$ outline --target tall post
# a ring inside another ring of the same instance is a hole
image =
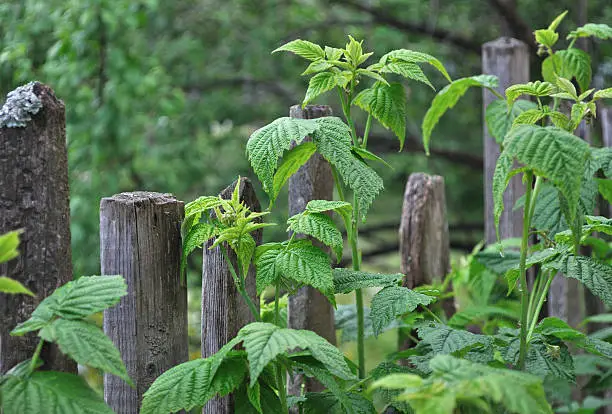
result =
[[[63,102],[57,99],[52,89],[36,81],[19,88],[8,94],[6,102],[0,111],[0,235],[13,230],[22,229],[20,255],[8,263],[0,264],[0,274],[16,279],[30,289],[36,296],[0,294],[0,374],[4,373],[18,363],[32,357],[39,339],[34,333],[19,337],[10,337],[9,332],[19,323],[25,321],[40,302],[60,286],[72,280],[69,211],[69,192],[65,124],[65,108]],[[47,344],[40,355],[45,364],[44,368],[76,373],[76,364],[59,352],[57,347]]]
[[[422,173],[415,173],[410,175],[405,190],[399,233],[399,238],[401,271],[404,275],[403,286],[413,289],[418,286],[442,281],[451,269],[450,262],[450,247],[448,225],[446,214],[445,189],[443,176],[433,176]],[[399,334],[399,349],[407,349],[413,344],[406,336]],[[443,303],[444,311],[450,315],[454,309],[454,303],[450,299]]]
[[[129,293],[116,306],[104,311],[104,330],[120,351],[129,374],[136,386],[132,388],[118,377],[108,374],[104,376],[104,391],[106,403],[117,413],[126,414],[138,413],[144,393],[158,376],[170,368],[188,360],[187,307],[187,289],[180,276],[181,239],[180,228],[183,217],[183,203],[168,194],[145,192],[133,192],[102,199],[100,210],[101,270],[104,275],[122,275],[126,281]]]
[[[236,256],[234,252],[224,246],[219,246],[211,250],[212,241],[204,245],[203,258],[202,289],[201,347],[202,357],[209,357],[236,336],[241,328],[254,320],[248,306],[235,286],[232,276],[221,249],[224,248],[235,269],[238,269]],[[235,186],[239,185],[240,200],[253,211],[262,211],[251,181],[246,178],[242,178],[222,191],[220,195],[225,199],[230,199]],[[203,414],[234,413],[234,400],[230,395],[222,398],[214,398],[204,406]],[[255,268],[251,266],[246,277],[246,290],[259,310],[259,300],[256,293],[255,276]],[[253,235],[257,245],[262,242],[262,231],[258,230]]]
[[[324,295],[310,286],[300,288],[296,295],[290,296],[288,306],[288,327],[295,329],[303,329],[312,330],[333,344],[337,343],[334,324],[334,311],[332,306]],[[309,201],[318,199],[333,200],[333,192],[334,184],[330,164],[319,154],[314,154],[289,180],[289,217],[305,210],[306,206]],[[332,115],[332,110],[329,106],[319,105],[309,105],[303,108],[299,105],[295,105],[290,108],[290,117],[301,119],[314,119]],[[299,375],[290,379],[288,393],[299,396],[304,379]],[[305,391],[321,391],[319,383],[308,378],[305,382]],[[314,243],[329,253],[329,249],[317,241],[312,239]],[[302,234],[295,237],[304,237]]]
[[[499,86],[497,91],[504,96],[506,88],[516,83],[526,83],[530,81],[529,60],[529,50],[526,44],[513,38],[504,37],[484,44],[482,48],[482,68],[484,74],[494,75],[499,78]],[[492,185],[495,166],[500,153],[499,146],[491,136],[485,124],[483,128],[484,144],[484,184],[485,206],[485,239],[488,244],[495,243],[497,239],[494,222]],[[515,176],[510,182],[504,196],[504,203],[506,207],[500,219],[499,228],[501,239],[519,237],[522,233],[522,210],[513,211],[514,203],[524,194],[524,187],[519,176]],[[485,89],[483,93],[484,110],[497,98],[489,91]]]

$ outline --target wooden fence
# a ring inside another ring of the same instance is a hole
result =
[[[188,359],[187,316],[187,290],[180,277],[181,223],[184,214],[182,202],[167,194],[134,191],[102,199],[100,211],[101,268],[103,274],[121,274],[126,279],[129,293],[117,306],[104,312],[104,330],[118,347],[136,387],[132,389],[115,377],[105,376],[105,399],[117,413],[137,413],[144,392],[156,377],[167,369]],[[19,228],[24,229],[20,258],[0,266],[0,273],[18,279],[37,294],[36,298],[0,295],[0,372],[5,372],[16,363],[31,356],[36,344],[34,335],[12,338],[7,334],[17,323],[26,319],[39,302],[56,288],[72,279],[69,222],[69,199],[64,106],[47,86],[35,82],[30,91],[43,105],[22,128],[0,127],[0,233]],[[399,229],[399,246],[405,286],[414,287],[443,277],[449,270],[449,242],[443,177],[414,174],[408,179]],[[231,281],[219,247],[213,250],[204,249],[202,281],[202,356],[213,354],[251,320]],[[529,80],[528,47],[517,40],[504,38],[483,45],[483,71],[500,77],[500,93],[510,84]],[[335,343],[333,309],[316,291],[305,287],[289,300],[288,321],[290,327],[313,330]],[[289,183],[289,213],[301,212],[310,199],[332,199],[333,186],[330,168],[321,157],[315,157],[302,167]],[[494,234],[490,187],[498,149],[484,128],[485,233],[487,242],[494,242]],[[76,366],[52,347],[44,349],[45,368],[75,372]],[[235,185],[239,185],[242,200],[256,211],[260,207],[251,182],[243,178],[222,192],[222,197],[228,197]],[[521,218],[508,207],[501,221],[501,237],[520,236]],[[314,118],[332,114],[329,107],[291,107],[290,116],[298,118]],[[212,400],[205,408],[206,413],[232,412],[233,404],[230,397]],[[513,181],[505,197],[506,206],[512,206],[522,193],[520,182]],[[606,146],[612,144],[612,112],[603,113]],[[250,269],[248,290],[255,300],[254,271]],[[300,389],[303,379],[297,378],[290,385],[294,393]],[[485,106],[491,101],[491,93],[485,92],[483,98]],[[316,389],[317,383],[306,383],[306,389]],[[566,306],[564,317],[573,310]],[[259,244],[262,235],[260,231],[256,238]],[[550,301],[566,300],[565,296]],[[567,288],[559,294],[567,295]]]

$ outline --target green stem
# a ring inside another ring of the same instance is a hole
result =
[[[527,341],[530,341],[538,321],[539,315],[542,307],[547,297],[550,286],[555,276],[555,272],[550,271],[546,281],[543,288],[539,293],[538,301],[533,313],[531,321],[527,335]]]
[[[275,373],[278,391],[279,393],[279,397],[283,413],[288,413],[287,398],[285,384],[283,369],[280,364],[277,364],[275,368]]]
[[[35,370],[37,361],[39,358],[44,342],[45,341],[41,338],[39,341],[31,360],[29,370],[31,374],[34,370]]]
[[[425,305],[420,305],[422,309],[426,311],[435,321],[441,324],[443,324],[443,321]]]
[[[532,319],[532,315],[536,301],[535,297],[539,297],[538,295],[540,291],[541,287],[541,277],[536,277],[534,281],[534,284],[530,293],[529,299],[529,303],[527,315],[527,319],[530,321]]]
[[[259,313],[256,307],[248,294],[245,289],[241,279],[238,275],[225,250],[225,246],[221,245],[220,250],[227,264],[237,289],[247,304],[253,316],[256,321],[261,322],[261,318]]]
[[[279,285],[277,285],[275,291],[275,325],[279,326],[280,316],[279,301],[280,303],[280,289]]]
[[[372,120],[372,116],[369,112],[368,115],[365,127],[363,139],[362,144],[362,148],[365,149],[367,148],[367,144]]]
[[[356,298],[357,320],[357,344],[358,356],[359,378],[361,379],[365,378],[365,326],[363,294],[362,289],[357,289],[355,292]],[[351,234],[349,242],[350,242],[352,254],[352,264],[353,270],[360,271],[360,263],[358,243],[358,211],[354,211]],[[354,209],[357,209],[357,199],[354,202]]]
[[[507,99],[503,96],[496,90],[492,88],[486,88],[491,92],[498,98],[504,101]]]
[[[521,307],[520,332],[520,344],[518,365],[520,370],[524,369],[528,346],[527,339],[527,324],[529,300],[529,292],[527,283],[526,268],[526,260],[529,240],[530,216],[532,197],[533,172],[529,171],[525,173],[526,180],[525,201],[523,224],[523,229],[521,245],[521,251],[519,269],[520,273]]]

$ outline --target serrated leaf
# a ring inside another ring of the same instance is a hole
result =
[[[306,400],[302,405],[304,414],[316,414],[320,413],[339,414],[351,413],[368,414],[372,414],[376,413],[375,409],[371,402],[364,395],[354,392],[346,392],[347,405],[343,405],[336,395],[328,392],[315,393],[311,392],[306,394]]]
[[[41,413],[68,414],[113,414],[113,410],[105,404],[101,396],[88,386],[82,378],[76,375],[61,372],[47,371],[37,371],[26,377],[21,377],[9,375],[2,385],[2,406],[4,414],[37,414]]]
[[[18,231],[13,231],[0,235],[0,263],[6,262],[18,256],[19,254],[18,248],[19,244],[19,235],[23,232],[20,230],[16,230]]]
[[[225,396],[234,390],[243,382],[247,369],[243,355],[231,353],[215,368],[216,356],[203,359],[196,359],[173,367],[159,376],[145,393],[140,414],[165,414],[182,410],[188,411],[195,407],[203,406],[208,401],[216,396]]]
[[[606,40],[612,38],[612,28],[605,24],[600,24],[588,23],[583,26],[578,28],[570,33],[567,38],[595,37],[599,39]]]
[[[54,291],[54,293],[41,302],[30,318],[25,322],[17,326],[10,334],[15,335],[21,335],[27,332],[40,329],[55,315],[68,319],[82,319],[90,315],[104,310],[118,303],[121,298],[127,294],[127,287],[122,276],[84,276],[76,280],[69,282]]]
[[[542,110],[538,109],[530,109],[522,113],[515,118],[512,125],[514,127],[520,125],[533,125],[540,121],[540,120],[546,116],[546,115]]]
[[[78,321],[62,319],[57,319],[52,323],[45,327],[39,332],[39,336],[46,341],[56,343],[62,352],[67,355],[80,364],[92,367],[117,376],[133,386],[132,382],[123,363],[121,356],[119,352],[111,340],[96,326],[84,321]]]
[[[320,213],[328,211],[333,211],[339,214],[343,218],[345,222],[350,222],[352,211],[352,206],[350,203],[342,201],[320,200],[312,200],[306,205],[305,211],[313,213]]]
[[[300,145],[296,146],[283,156],[282,161],[275,174],[273,180],[273,184],[271,196],[271,203],[274,203],[282,188],[291,176],[297,172],[301,166],[305,164],[316,151],[316,145],[311,142],[305,142]]]
[[[406,313],[414,311],[420,305],[427,305],[435,300],[433,297],[419,293],[404,287],[394,286],[390,286],[381,290],[372,298],[371,307],[371,317],[375,336],[378,336],[385,327],[397,317]]]
[[[274,284],[280,275],[299,283],[309,285],[320,291],[329,298],[332,303],[334,302],[333,295],[333,278],[328,256],[320,249],[314,246],[307,240],[296,240],[291,243],[287,242],[280,244],[258,246],[255,255],[255,263],[257,271],[256,280],[258,295],[269,285]]]
[[[306,59],[314,61],[325,58],[325,53],[323,49],[318,45],[308,41],[299,39],[291,41],[274,50],[272,53],[275,53],[281,51],[285,51],[293,53],[297,55]]]
[[[555,31],[558,27],[561,22],[565,17],[567,15],[568,11],[566,10],[558,15],[551,23],[548,28],[550,30],[551,30]]]
[[[318,126],[317,131],[312,135],[318,150],[328,162],[334,166],[342,177],[345,183],[358,195],[360,216],[364,219],[373,200],[383,188],[383,183],[381,178],[373,169],[353,155],[351,151],[352,146],[349,127],[337,117],[323,117],[314,120]]]
[[[464,328],[468,325],[478,321],[486,321],[489,317],[494,316],[501,318],[505,318],[516,321],[519,319],[519,313],[510,308],[498,306],[487,305],[483,306],[471,306],[457,312],[449,319],[448,324],[450,327],[457,328]]]
[[[343,54],[343,50],[341,49],[327,46],[326,45],[324,50],[327,59],[332,61],[337,60],[339,60]]]
[[[259,382],[257,382],[251,387],[247,387],[247,395],[250,402],[253,407],[261,414],[263,414],[261,403],[261,388]]]
[[[435,68],[450,82],[452,81],[448,73],[440,61],[434,57],[425,53],[404,49],[400,49],[389,52],[380,59],[381,64],[387,64],[388,62],[401,61],[409,63],[427,63],[431,65]]]
[[[451,354],[459,352],[477,345],[486,347],[491,346],[492,340],[489,336],[476,334],[460,329],[454,329],[448,326],[437,323],[430,323],[420,326],[417,330],[419,338],[426,344],[430,346],[432,350],[435,354]]]
[[[417,64],[403,61],[393,61],[385,64],[380,68],[380,72],[385,73],[390,73],[399,75],[405,78],[415,80],[423,83],[429,86],[435,91],[435,87],[431,83],[422,70]]]
[[[329,62],[324,60],[318,60],[313,62],[307,67],[307,69],[300,75],[304,76],[306,75],[318,73],[329,69],[334,66]]]
[[[563,69],[563,75],[568,75],[563,77],[568,79],[575,78],[579,86],[581,91],[586,91],[589,87],[592,77],[591,58],[589,54],[579,49],[571,48],[572,49],[563,50],[556,53],[562,58],[564,68]]]
[[[496,76],[486,75],[479,75],[456,80],[442,89],[435,97],[422,122],[423,138],[423,143],[427,154],[429,155],[429,144],[432,132],[442,115],[449,109],[455,106],[458,101],[467,91],[471,87],[478,87],[495,88],[499,85]]]
[[[549,48],[552,48],[559,38],[559,34],[552,29],[541,29],[535,31],[536,42]]]
[[[305,212],[292,216],[287,222],[289,226],[287,230],[291,230],[295,232],[314,237],[333,250],[338,262],[341,260],[343,252],[343,241],[341,232],[337,228],[333,220],[328,215],[321,213],[314,213]]]
[[[341,352],[323,338],[311,331],[280,328],[272,324],[259,322],[255,322],[246,326],[239,331],[238,338],[243,341],[243,345],[248,354],[251,387],[255,382],[267,364],[276,358],[277,356],[298,348],[309,350],[313,357],[326,366],[328,370],[338,377],[345,379],[351,379],[355,378],[345,361]]]
[[[335,72],[322,72],[316,74],[310,79],[307,91],[304,99],[302,105],[304,107],[314,99],[320,95],[337,87],[338,86],[344,88],[347,84],[349,80],[344,74]]]
[[[599,90],[594,93],[593,100],[602,99],[612,99],[612,88],[609,88],[605,89]]]
[[[552,84],[554,84],[558,76],[559,77],[568,78],[572,79],[572,75],[569,71],[569,68],[565,67],[563,57],[557,53],[548,56],[542,63],[541,71],[543,80]]]
[[[547,96],[555,92],[556,90],[555,86],[551,83],[547,82],[536,81],[523,84],[519,84],[513,85],[507,88],[505,92],[508,105],[511,105],[519,96],[524,95],[529,95],[538,97],[542,97]]]
[[[528,168],[532,169],[538,175],[547,178],[557,187],[567,200],[569,213],[568,221],[572,222],[576,212],[580,195],[582,178],[585,174],[587,158],[591,155],[589,145],[584,141],[570,133],[555,127],[543,127],[531,125],[521,125],[510,131],[504,141],[504,150],[498,160],[493,180],[494,208],[496,228],[503,209],[503,193],[509,181],[513,159],[517,160]]]
[[[372,70],[366,69],[358,69],[357,72],[358,74],[366,76],[371,78],[387,86],[389,85],[389,84],[385,78],[377,72]]]
[[[577,100],[578,100],[578,97],[577,92],[575,87],[570,80],[567,79],[563,77],[557,77],[555,83],[556,85],[560,90],[565,92],[570,95],[572,99]]]
[[[400,281],[401,281],[404,275],[400,273],[392,274],[387,274],[373,273],[362,271],[358,271],[341,268],[337,268],[333,270],[335,293],[338,294],[346,294],[358,289],[361,289],[371,287],[384,287],[396,285]]]
[[[582,256],[567,255],[563,257],[555,267],[566,276],[580,281],[595,295],[599,297],[605,303],[609,306],[612,306],[612,266],[606,263],[598,261],[590,257]]]
[[[393,169],[393,167],[383,159],[380,157],[364,148],[358,147],[353,146],[350,151],[359,158],[363,159],[367,159],[379,162],[383,164],[389,168]]]
[[[250,137],[247,143],[247,153],[253,169],[261,182],[266,192],[272,192],[273,186],[273,175],[277,168],[278,159],[282,156],[285,151],[289,150],[292,142],[300,144],[306,136],[310,135],[317,129],[317,125],[311,120],[307,120],[284,117],[278,119],[254,132]]]
[[[188,232],[191,226],[198,222],[202,214],[221,205],[223,201],[217,196],[202,196],[193,201],[186,204],[185,207],[185,222],[189,219],[197,218],[197,220],[190,222],[192,223],[184,229]]]
[[[406,97],[404,89],[402,85],[398,83],[387,84],[377,83],[370,88],[365,89],[358,94],[353,101],[353,103],[374,116],[384,127],[393,131],[400,141],[400,151],[403,147],[406,130]]]
[[[0,276],[0,293],[17,294],[25,294],[31,296],[35,296],[34,293],[18,281],[4,276]]]
[[[526,111],[537,108],[537,104],[526,100],[516,100],[511,107],[510,111],[508,111],[508,106],[506,102],[502,100],[495,100],[486,108],[485,117],[489,132],[498,144],[502,143],[505,136],[512,126],[515,118]]]
[[[184,239],[181,260],[181,273],[182,275],[186,268],[187,258],[196,248],[200,247],[217,234],[218,234],[218,229],[213,225],[206,223],[197,223],[191,227]]]

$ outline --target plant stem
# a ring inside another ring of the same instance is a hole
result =
[[[288,413],[288,409],[287,402],[285,384],[283,370],[279,362],[275,368],[277,386],[279,393],[279,397],[283,413]]]
[[[437,322],[441,324],[443,324],[443,321],[425,305],[420,305],[422,309],[423,309]]]
[[[261,322],[261,318],[259,313],[256,307],[248,294],[245,288],[241,278],[237,274],[235,269],[229,258],[225,249],[225,246],[221,245],[220,250],[227,264],[237,289],[247,304],[253,316],[256,321]]]
[[[372,116],[369,112],[368,115],[365,127],[362,145],[361,145],[363,149],[366,149],[367,147],[368,138],[371,126],[372,118]]]
[[[277,283],[277,285],[275,289],[275,325],[279,326],[280,316],[279,304],[280,298],[280,288]]]
[[[362,289],[357,289],[355,292],[356,299],[357,319],[357,344],[358,356],[359,378],[361,379],[365,378],[365,346],[364,311],[363,294]],[[352,224],[352,228],[349,241],[351,245],[352,257],[352,264],[353,270],[358,271],[360,270],[360,261],[358,243],[358,217],[359,213],[357,196],[355,194],[354,199],[354,210]]]
[[[522,236],[520,262],[519,266],[521,287],[521,308],[520,331],[520,345],[518,366],[520,370],[524,370],[528,344],[527,341],[527,332],[529,297],[529,292],[527,283],[526,268],[526,260],[528,247],[530,223],[530,215],[532,195],[533,174],[532,170],[525,173],[526,181],[524,214],[523,215],[523,231]]]
[[[543,288],[540,292],[538,302],[534,310],[531,321],[529,329],[527,335],[527,341],[530,341],[534,330],[537,323],[540,312],[543,305],[547,297],[550,286],[555,276],[555,272],[549,271],[548,276]]]
[[[32,373],[36,367],[37,359],[38,361],[44,342],[45,341],[41,338],[39,341],[31,360],[29,368],[30,373]]]

